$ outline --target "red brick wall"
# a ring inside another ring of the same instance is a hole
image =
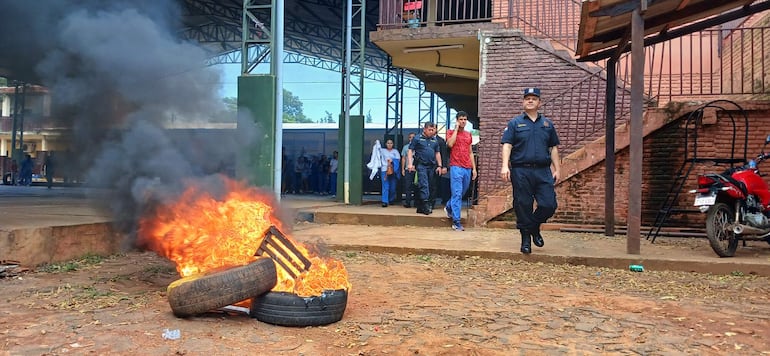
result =
[[[642,187],[643,225],[652,225],[656,214],[670,188],[677,173],[684,161],[684,117],[649,135],[644,139],[643,182]],[[589,224],[604,224],[605,169],[603,161],[557,186],[557,193],[559,208],[550,222]],[[732,124],[729,117],[722,115],[715,124],[704,125],[698,133],[698,157],[729,158],[732,146]],[[620,226],[627,223],[628,177],[628,148],[618,152],[616,157],[615,194],[615,220]],[[756,156],[760,151],[765,139],[770,132],[770,110],[748,111],[750,128],[747,154],[749,158]],[[708,172],[720,172],[728,166],[714,166],[710,164],[697,164],[693,168],[677,200],[677,208],[693,209],[692,204],[694,196],[686,191],[695,188],[698,174]],[[676,214],[668,220],[668,226],[703,228],[705,214]],[[742,158],[743,154],[745,127],[742,123],[742,116],[734,112],[737,129],[735,147],[735,155]],[[688,156],[693,158],[693,138],[690,134],[688,141]],[[770,161],[760,166],[765,172],[770,172]],[[766,181],[770,182],[770,177],[765,177]]]
[[[590,75],[587,70],[523,38],[515,31],[502,30],[494,32],[485,32],[481,57],[482,63],[479,84],[479,115],[480,121],[479,170],[479,197],[509,186],[499,179],[500,161],[500,146],[499,141],[508,121],[522,110],[522,93],[524,88],[533,86],[541,88],[543,101],[557,96]],[[574,126],[569,121],[580,121],[580,116],[551,117],[557,129],[562,125],[566,127]],[[601,120],[586,124],[580,124],[581,129],[590,129],[586,125],[604,125]],[[597,108],[583,108],[591,112]],[[595,88],[603,94],[604,88]]]

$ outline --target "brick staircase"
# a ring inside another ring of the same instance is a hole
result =
[[[604,161],[606,156],[605,145],[606,135],[584,145],[566,156],[562,157],[562,177],[556,186],[566,184],[578,174]],[[498,190],[479,199],[479,203],[473,207],[469,213],[468,226],[484,226],[492,219],[506,212],[512,208],[512,190],[510,186]],[[676,119],[700,106],[702,102],[689,102],[679,106],[670,106],[666,108],[649,108],[645,110],[643,121],[643,133],[644,137],[662,128]],[[617,126],[615,132],[615,153],[619,152],[629,147],[629,128],[627,122]]]

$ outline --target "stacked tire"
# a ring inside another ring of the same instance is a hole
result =
[[[264,294],[273,288],[277,282],[277,277],[275,265],[272,259],[265,257],[261,257],[250,264],[182,278],[170,284],[167,289],[167,295],[173,314],[179,317],[187,317],[217,309]]]
[[[327,325],[341,320],[347,305],[347,292],[343,290],[326,290],[320,296],[300,297],[295,294],[283,292],[269,292],[252,299],[250,315],[260,321],[281,326],[306,326]]]
[[[182,278],[170,284],[167,289],[168,300],[174,315],[183,318],[201,314],[243,301],[251,299],[250,315],[260,321],[281,326],[313,326],[330,324],[341,320],[347,305],[347,292],[343,290],[334,290],[324,291],[320,296],[300,297],[295,294],[283,292],[269,292],[277,283],[276,266],[271,258],[261,257],[250,264]]]

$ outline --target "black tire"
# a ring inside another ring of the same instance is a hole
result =
[[[170,284],[167,289],[168,300],[174,315],[178,317],[186,317],[203,313],[242,301],[262,294],[273,288],[277,281],[275,265],[272,259],[266,257],[262,257],[249,264],[204,274],[196,275],[180,279]]]
[[[250,315],[260,321],[271,324],[283,326],[294,326],[299,327],[325,325],[341,320],[347,305],[347,292],[343,290],[329,290],[323,292],[321,296],[303,298],[291,293],[283,292],[270,292],[252,299]]]
[[[707,236],[711,246],[715,253],[721,257],[733,257],[736,251],[738,244],[738,238],[729,226],[731,225],[734,219],[734,212],[726,203],[717,203],[708,210],[706,222],[706,228]]]

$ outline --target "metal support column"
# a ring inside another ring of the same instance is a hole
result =
[[[389,56],[387,70],[386,93],[386,129],[385,136],[394,135],[403,136],[403,107],[404,91],[403,89],[404,69],[392,66],[391,59]],[[402,143],[397,144],[402,145]]]
[[[641,8],[637,7],[633,12],[631,25],[632,29],[631,42],[632,51],[631,56],[632,65],[631,74],[631,113],[629,129],[630,140],[629,185],[627,248],[627,254],[640,254],[641,216],[641,198],[643,155],[643,105],[644,67],[645,60],[644,55],[644,20],[641,16],[647,1],[641,1]]]
[[[16,161],[20,168],[23,153],[24,151],[24,141],[23,137],[24,131],[24,124],[25,100],[27,88],[27,84],[22,82],[14,82],[14,104],[13,109],[11,145],[11,159]],[[18,143],[16,139],[17,131],[19,136]],[[16,181],[12,182],[15,186]],[[12,179],[16,179],[19,177],[15,177]]]
[[[364,117],[363,113],[366,29],[366,0],[348,0],[343,2],[344,38],[343,54],[344,66],[342,70],[342,112],[339,131],[343,133],[340,142],[344,142],[344,148],[341,152],[343,163],[343,181],[342,192],[343,202],[347,204],[361,204],[363,196],[363,177],[358,174],[358,168],[353,172],[351,167],[361,167],[363,163],[363,126]],[[357,81],[352,80],[352,76],[357,76]]]
[[[608,60],[606,68],[607,74],[605,99],[606,103],[605,110],[606,125],[605,132],[605,236],[615,236],[614,228],[615,222],[614,210],[615,210],[614,202],[615,194],[614,188],[615,182],[615,113],[616,93],[617,59],[613,57]]]
[[[282,172],[282,133],[283,99],[282,79],[284,18],[284,0],[243,0],[241,62],[242,74],[238,79],[238,134],[258,131],[261,138],[258,142],[249,142],[243,155],[238,160],[238,178],[246,178],[253,184],[274,190],[276,199],[280,200]],[[271,65],[269,75],[250,75],[257,65],[266,59],[269,53]],[[262,51],[259,55],[249,55],[253,51]],[[270,50],[264,50],[259,46],[267,46]]]
[[[421,82],[420,84],[419,93],[418,111],[419,111],[418,123],[418,127],[421,128],[423,127],[424,123],[429,122],[435,123],[435,117],[436,112],[434,111],[437,97],[434,92],[428,92],[425,87],[425,84]]]

